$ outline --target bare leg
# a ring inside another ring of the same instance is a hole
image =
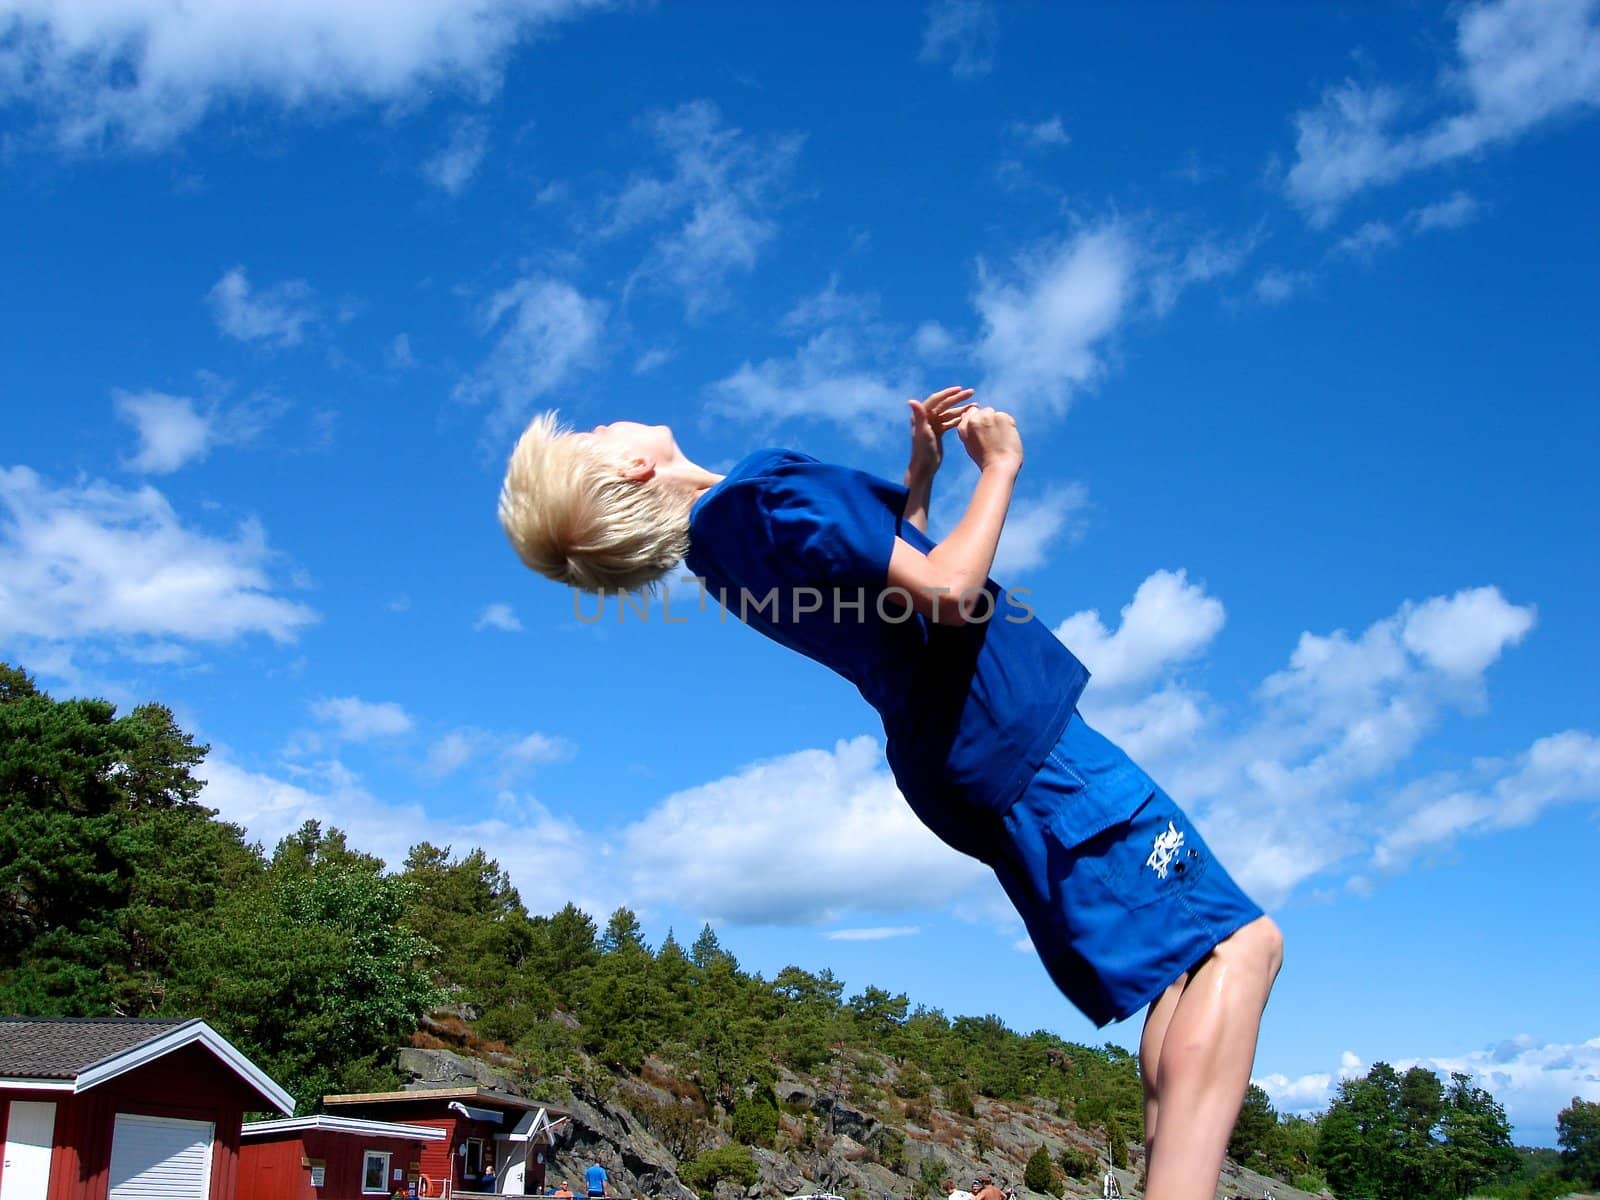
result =
[[[1261,1015],[1282,961],[1282,936],[1274,922],[1263,916],[1225,940],[1183,980],[1154,1003],[1141,1044],[1141,1056],[1146,1075],[1147,1113],[1158,1116],[1159,1142],[1153,1140],[1147,1123],[1147,1200],[1213,1200],[1227,1144],[1249,1081]],[[1151,1029],[1150,1021],[1161,1020],[1161,1029]]]
[[[1150,1158],[1154,1151],[1159,1112],[1159,1097],[1155,1086],[1159,1068],[1160,1049],[1189,977],[1185,972],[1148,1008],[1140,1044],[1140,1059],[1144,1098],[1144,1134],[1145,1160],[1138,1190],[1143,1193],[1147,1184]]]

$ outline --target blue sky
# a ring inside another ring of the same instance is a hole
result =
[[[513,434],[533,412],[671,422],[691,456],[715,469],[776,443],[898,477],[904,466],[904,398],[960,382],[1017,413],[1029,455],[997,568],[1096,672],[1083,709],[1160,777],[1286,930],[1289,959],[1262,1036],[1255,1074],[1283,1109],[1316,1109],[1340,1076],[1381,1060],[1472,1071],[1508,1106],[1522,1140],[1547,1144],[1570,1097],[1600,1098],[1594,869],[1600,778],[1597,516],[1600,10],[1592,0],[1416,5],[603,4],[564,0],[421,0],[367,3],[0,0],[0,280],[0,649],[57,693],[165,700],[212,748],[205,799],[266,844],[313,817],[396,863],[420,839],[496,854],[532,909],[634,907],[653,941],[711,920],[747,968],[822,967],[944,1009],[1101,1040],[1053,991],[994,882],[915,826],[883,766],[876,720],[847,684],[690,604],[592,623],[514,560],[493,517],[501,466]],[[973,478],[954,446],[935,495],[934,526],[949,529]]]

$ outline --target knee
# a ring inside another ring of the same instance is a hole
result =
[[[1263,916],[1240,929],[1217,948],[1229,957],[1262,976],[1270,985],[1280,971],[1284,956],[1284,940],[1281,928],[1269,917]]]
[[[1258,952],[1264,960],[1269,979],[1275,979],[1283,964],[1284,958],[1284,938],[1280,927],[1269,917],[1264,916],[1253,923],[1259,943]]]

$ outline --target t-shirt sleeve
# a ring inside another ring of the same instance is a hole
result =
[[[904,489],[856,470],[810,460],[790,462],[770,477],[762,495],[766,524],[776,552],[795,563],[802,574],[822,585],[883,586],[905,503]]]

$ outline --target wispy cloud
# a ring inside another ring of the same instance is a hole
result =
[[[505,603],[491,603],[484,608],[475,622],[473,627],[475,631],[495,630],[500,632],[513,633],[523,632],[524,627],[510,605]]]
[[[1444,1077],[1456,1072],[1466,1074],[1504,1105],[1520,1142],[1549,1145],[1556,1133],[1552,1114],[1567,1106],[1574,1096],[1593,1101],[1600,1100],[1600,1035],[1583,1042],[1542,1041],[1524,1033],[1476,1050],[1397,1059],[1389,1064],[1402,1073],[1417,1065]],[[1327,1107],[1340,1080],[1363,1077],[1371,1067],[1357,1052],[1344,1050],[1337,1067],[1292,1078],[1281,1073],[1255,1077],[1280,1111],[1310,1115]]]
[[[879,941],[916,935],[921,932],[920,926],[886,926],[832,930],[823,935],[827,940],[851,942],[864,941]]]
[[[1473,197],[1464,191],[1457,191],[1445,200],[1414,209],[1407,215],[1407,222],[1416,232],[1425,232],[1438,229],[1447,230],[1459,229],[1476,220],[1482,211],[1482,205]]]
[[[1016,141],[1028,147],[1039,149],[1060,148],[1067,146],[1071,140],[1065,129],[1063,121],[1059,114],[1037,122],[1014,121],[1007,128],[1008,134]]]
[[[318,309],[312,289],[304,280],[288,280],[259,291],[252,287],[243,267],[234,267],[222,275],[208,293],[206,299],[217,327],[224,334],[237,340],[286,347],[301,343],[307,328],[318,318]]]
[[[421,168],[424,176],[430,183],[451,195],[459,195],[475,176],[487,153],[489,136],[487,124],[480,118],[464,118],[455,122],[448,143],[435,154],[424,161]]]
[[[577,372],[596,362],[607,311],[604,302],[586,297],[570,284],[549,277],[535,276],[523,279],[495,294],[483,307],[480,320],[483,331],[499,335],[485,362],[454,388],[454,395],[459,402],[488,406],[488,433],[497,438],[517,428],[529,415],[535,402],[566,385]]]
[[[169,474],[193,462],[203,461],[216,446],[243,445],[253,441],[276,415],[278,407],[268,398],[261,397],[226,405],[216,396],[204,400],[152,391],[128,392],[118,390],[112,394],[117,416],[133,426],[139,440],[135,453],[123,460],[127,469],[146,474]]]
[[[1315,226],[1326,226],[1353,195],[1418,171],[1462,159],[1512,141],[1554,118],[1600,106],[1600,5],[1593,0],[1487,0],[1459,10],[1454,59],[1446,64],[1436,91],[1409,92],[1390,85],[1347,81],[1326,91],[1317,107],[1296,115],[1296,160],[1284,179],[1287,192]],[[1423,115],[1441,108],[1441,115]]]
[[[810,924],[834,921],[845,913],[902,912],[921,906],[943,906],[957,892],[984,879],[987,870],[974,860],[959,858],[920,824],[900,798],[875,739],[859,738],[826,750],[806,750],[754,764],[736,773],[666,797],[649,815],[624,830],[619,845],[633,894],[649,902],[671,902],[712,919],[771,924]],[[896,847],[891,857],[878,852],[884,844]]]
[[[1278,903],[1304,881],[1337,870],[1350,874],[1372,869],[1371,856],[1385,855],[1385,866],[1399,865],[1398,849],[1414,851],[1425,828],[1443,837],[1490,827],[1470,806],[1440,826],[1408,824],[1407,814],[1422,811],[1432,793],[1427,787],[1377,803],[1357,801],[1391,778],[1448,711],[1478,711],[1486,702],[1485,672],[1533,629],[1534,609],[1510,603],[1492,586],[1407,604],[1355,635],[1303,633],[1285,668],[1263,680],[1249,709],[1229,720],[1204,691],[1180,678],[1177,669],[1208,648],[1226,618],[1221,604],[1179,573],[1159,572],[1144,583],[1113,632],[1092,612],[1073,615],[1057,631],[1096,675],[1081,705],[1087,717],[1144,762],[1193,808],[1234,873],[1268,904]],[[1592,773],[1587,742],[1564,740],[1539,748],[1539,770],[1509,787],[1536,810],[1565,796],[1600,796],[1600,773]]]
[[[1257,299],[1268,305],[1280,304],[1307,287],[1312,281],[1312,275],[1306,271],[1268,267],[1257,277],[1252,290]]]
[[[974,303],[983,327],[973,354],[985,373],[981,388],[989,403],[1015,411],[1041,407],[1058,415],[1066,410],[1075,391],[1091,385],[1103,374],[1105,343],[1121,322],[1134,294],[1138,252],[1132,237],[1115,224],[1089,228],[1066,240],[1038,245],[1021,255],[1009,271],[999,272],[980,264],[979,288]]]
[[[929,8],[918,60],[930,64],[948,63],[953,77],[964,80],[981,78],[993,70],[1000,26],[992,0],[935,0]]]
[[[230,534],[220,536],[188,527],[161,493],[149,486],[128,490],[95,481],[57,488],[26,466],[0,470],[0,639],[56,643],[113,642],[126,652],[163,653],[198,643],[220,643],[255,634],[288,643],[318,618],[313,610],[278,593],[268,570],[275,557],[257,521],[243,520]]]
[[[607,215],[599,234],[615,238],[639,229],[666,227],[657,234],[646,258],[629,283],[667,287],[681,295],[691,320],[727,304],[731,277],[751,270],[779,230],[771,211],[782,201],[803,140],[796,134],[760,140],[724,124],[718,106],[702,100],[652,115],[645,124],[658,149],[670,159],[666,174],[639,174],[603,208]]]
[[[425,773],[435,778],[453,775],[473,765],[485,771],[500,784],[509,784],[529,769],[570,759],[576,751],[574,745],[564,738],[538,733],[520,735],[464,726],[450,730],[433,740],[429,747],[423,767]]]
[[[283,110],[422,100],[435,89],[485,96],[498,88],[505,59],[517,42],[602,4],[606,0],[411,0],[403,4],[373,4],[212,0],[199,4],[175,4],[162,0],[126,0],[114,5],[82,5],[70,0],[35,0],[10,12],[7,36],[0,44],[0,97],[24,104],[57,144],[76,151],[111,146],[146,152],[165,149],[221,106],[259,101]]]
[[[353,844],[384,859],[393,870],[401,868],[412,845],[425,840],[439,846],[484,847],[503,856],[503,863],[530,911],[549,913],[571,901],[591,912],[605,912],[628,899],[602,877],[584,879],[585,872],[552,872],[538,864],[553,862],[591,863],[602,850],[597,839],[568,820],[557,818],[527,794],[505,788],[491,794],[494,816],[464,820],[459,814],[476,806],[458,803],[447,804],[436,817],[418,804],[398,805],[378,799],[357,774],[335,761],[293,771],[291,779],[243,766],[225,751],[215,751],[207,758],[201,802],[218,809],[222,819],[242,824],[253,838],[271,846],[310,819],[345,831]],[[538,854],[516,853],[518,848],[538,847]]]
[[[369,702],[355,696],[322,698],[311,703],[310,708],[313,716],[327,726],[332,735],[340,740],[358,742],[404,734],[413,730],[414,721],[400,704],[393,702]]]

